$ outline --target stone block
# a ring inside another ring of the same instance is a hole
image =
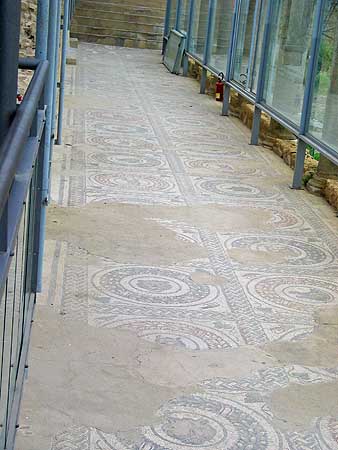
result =
[[[78,39],[76,38],[70,38],[69,43],[70,47],[73,48],[78,48]]]

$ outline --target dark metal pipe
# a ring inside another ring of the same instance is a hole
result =
[[[15,174],[18,163],[22,154],[25,142],[29,134],[31,126],[33,122],[46,79],[48,68],[48,61],[43,61],[38,65],[22,103],[18,108],[7,134],[4,139],[3,143],[0,150],[0,217],[5,206],[8,196]]]
[[[28,70],[35,70],[38,66],[41,61],[37,58],[33,57],[21,57],[23,58],[19,58],[19,69]]]

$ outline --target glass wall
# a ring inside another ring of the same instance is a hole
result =
[[[195,0],[194,5],[193,19],[192,24],[191,43],[191,47],[190,49],[191,53],[198,57],[199,59],[203,60],[204,50],[206,38],[208,19],[208,8],[209,0]]]
[[[268,113],[273,109],[275,119],[296,135],[303,116],[310,119],[306,130],[302,130],[310,140],[312,146],[330,157],[336,150],[338,156],[338,0],[194,0],[193,4],[189,51],[196,60],[203,61],[207,34],[209,3],[213,1],[214,11],[212,33],[208,50],[209,59],[205,65],[215,72],[226,71],[229,66],[226,60],[231,59],[231,69],[227,76],[231,79],[230,87],[241,93],[245,90],[251,94],[248,98],[262,110]],[[181,0],[180,29],[186,32],[190,14],[190,0]],[[255,97],[260,70],[264,70],[262,81],[264,82],[262,99]],[[267,19],[269,19],[270,31],[267,44],[263,48],[263,39]],[[312,33],[321,24],[320,35],[316,41]],[[309,64],[311,54],[316,53],[316,65]],[[173,10],[170,17],[175,17],[177,0],[173,0]],[[311,102],[304,103],[305,93]],[[235,21],[231,20],[236,10]],[[263,55],[266,65],[262,66]],[[304,111],[304,106],[308,106],[308,110]],[[233,40],[234,47],[229,46]],[[307,84],[310,79],[313,85]],[[266,18],[269,10],[270,17]],[[305,92],[306,87],[310,92]]]
[[[327,0],[324,21],[323,31],[321,36],[319,57],[317,66],[314,93],[309,130],[312,135],[326,144],[338,150],[338,2]]]
[[[218,71],[225,72],[227,61],[227,56],[231,38],[232,20],[234,5],[234,0],[216,0],[216,7],[215,20],[213,32],[210,58],[209,65]]]
[[[314,12],[316,4],[318,0],[275,0],[273,4],[273,12],[271,30],[271,38],[269,43],[267,68],[266,73],[266,80],[264,92],[264,100],[266,104],[276,110],[298,126],[300,124],[303,101],[305,86],[306,72],[308,65],[310,51],[312,40],[312,34],[314,19]]]

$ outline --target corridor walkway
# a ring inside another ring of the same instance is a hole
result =
[[[82,44],[78,50],[78,66],[69,69],[65,143],[54,151],[53,202],[49,209],[44,292],[38,302],[17,444],[17,450],[317,450],[338,449],[338,222],[333,211],[323,200],[288,188],[293,173],[269,150],[248,145],[248,131],[236,120],[219,116],[219,104],[207,96],[199,96],[196,81],[169,74],[160,61],[159,52]]]

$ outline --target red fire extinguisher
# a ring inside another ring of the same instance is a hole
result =
[[[218,76],[218,80],[216,83],[216,101],[218,101],[223,102],[224,96],[224,73],[222,72],[220,72]]]

